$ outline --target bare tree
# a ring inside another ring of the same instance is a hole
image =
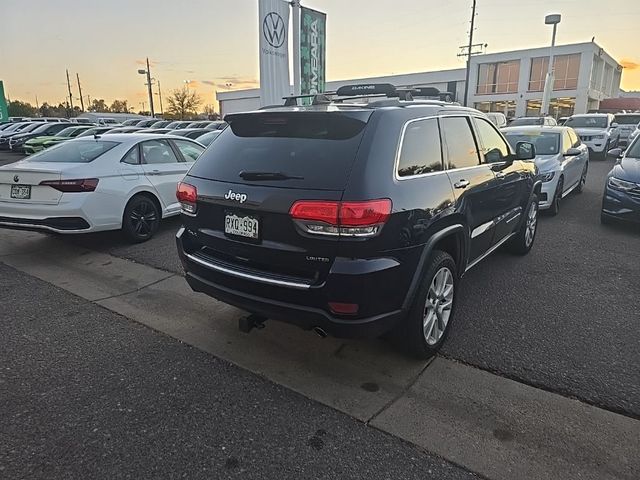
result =
[[[196,113],[197,109],[202,102],[202,100],[196,92],[192,91],[185,85],[183,88],[174,90],[168,99],[169,106],[167,110],[173,116],[178,117],[182,120],[186,117]]]

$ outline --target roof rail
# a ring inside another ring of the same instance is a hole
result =
[[[285,100],[284,106],[298,106],[297,100],[311,98],[312,100],[311,105],[318,105],[327,104],[331,103],[331,98],[328,96],[334,94],[334,92],[325,92],[321,93],[305,94],[298,95],[294,95],[283,97],[283,100]]]
[[[447,102],[453,102],[454,94],[450,92],[442,92],[438,89],[434,87],[426,86],[412,86],[413,97],[435,97],[442,101]]]

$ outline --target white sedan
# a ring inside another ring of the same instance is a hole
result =
[[[122,229],[128,238],[136,243],[148,240],[158,230],[160,219],[180,213],[180,207],[175,194],[177,185],[206,147],[185,137],[151,134],[114,134],[104,136],[84,137],[64,142],[18,162],[0,167],[0,227],[50,231],[68,234]]]

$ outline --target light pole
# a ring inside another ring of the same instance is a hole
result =
[[[547,75],[546,75],[542,100],[541,111],[542,116],[549,114],[549,107],[553,89],[554,77],[554,69],[553,65],[554,61],[554,50],[556,37],[557,27],[561,20],[561,14],[552,14],[545,17],[545,24],[549,25],[553,25],[552,41],[550,49],[548,67]]]
[[[146,75],[147,79],[148,95],[149,96],[150,112],[152,118],[155,116],[154,111],[153,100],[153,96],[151,80],[151,76],[148,57],[146,60],[147,69],[138,69],[138,73],[142,75]]]
[[[161,116],[163,116],[163,107],[162,102],[161,87],[160,82],[161,81],[157,80],[158,94],[160,102]]]

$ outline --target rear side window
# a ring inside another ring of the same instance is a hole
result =
[[[166,140],[149,140],[151,141],[146,141],[141,144],[142,150],[142,164],[155,164],[178,163],[178,159],[169,144]]]
[[[99,142],[95,141],[74,140],[61,143],[29,157],[23,161],[29,162],[76,163],[89,163],[118,145],[118,142],[101,141]]]
[[[640,122],[640,114],[634,115],[624,114],[626,115],[616,115],[614,118],[614,122],[617,123],[621,125],[638,125]]]
[[[443,170],[440,134],[437,119],[426,119],[411,122],[407,124],[402,141],[398,164],[398,168],[397,172],[399,177],[406,177],[441,171]]]
[[[479,165],[480,161],[478,150],[471,128],[468,117],[443,117],[441,123],[445,135],[448,157],[448,165],[450,169],[470,167]]]
[[[173,140],[174,143],[178,148],[187,162],[195,161],[205,149],[192,142],[181,140]]]
[[[305,188],[331,190],[344,190],[356,156],[370,112],[260,112],[260,113],[228,115],[230,126],[224,130],[215,141],[215,148],[206,149],[189,173],[193,176],[228,182],[243,183],[240,173],[254,172],[267,175],[257,176],[249,183],[253,184],[292,188]],[[272,174],[281,174],[277,178]]]

